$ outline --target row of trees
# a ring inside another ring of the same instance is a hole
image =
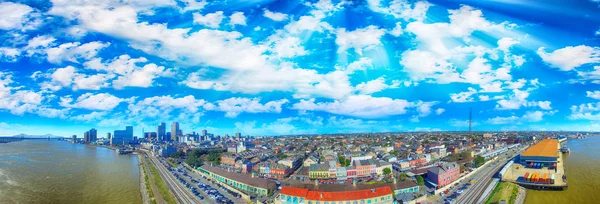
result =
[[[210,162],[216,165],[220,165],[221,154],[223,151],[223,149],[213,149],[209,150],[203,149],[194,149],[189,153],[187,158],[185,162],[189,165],[193,167],[198,167],[202,165],[206,162]]]

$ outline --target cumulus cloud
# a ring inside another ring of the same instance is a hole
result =
[[[287,19],[288,17],[288,15],[283,13],[275,12],[270,11],[266,9],[264,9],[264,11],[263,16],[275,21],[283,21]]]
[[[586,95],[587,97],[600,100],[600,91],[586,91]]]
[[[246,15],[245,17],[244,12],[234,12],[230,17],[230,22],[229,24],[233,26],[238,25],[246,25]]]
[[[385,30],[372,25],[367,27],[357,29],[353,31],[348,32],[345,28],[341,28],[336,30],[336,39],[335,41],[338,46],[338,53],[345,52],[348,48],[353,48],[355,52],[362,55],[362,49],[370,49],[377,45],[381,45],[381,37],[385,34]]]
[[[36,22],[32,22],[31,16],[34,9],[26,5],[17,3],[7,2],[0,2],[0,30],[24,29],[31,25],[29,24],[33,24]]]
[[[78,97],[75,101],[69,96],[61,97],[59,105],[69,108],[76,108],[92,110],[97,110],[106,111],[111,110],[118,106],[122,102],[129,102],[134,99],[123,99],[107,93],[91,94],[93,93],[87,93]]]
[[[537,54],[547,63],[551,66],[558,68],[563,71],[569,71],[575,68],[585,64],[596,63],[600,63],[600,48],[596,47],[591,47],[584,45],[574,46],[568,46],[564,48],[558,49],[550,53],[546,52],[544,47],[540,47],[537,51]]]
[[[204,25],[204,26],[212,28],[218,28],[220,25],[225,16],[224,16],[222,11],[216,11],[216,12],[203,15],[198,13],[194,13],[193,16],[193,22],[196,24]],[[243,17],[243,12],[242,15]]]
[[[68,61],[77,63],[80,59],[87,60],[94,58],[97,55],[98,51],[109,46],[111,43],[104,43],[98,41],[92,42],[82,44],[78,42],[60,44],[58,47],[54,47],[46,49],[47,58],[49,62],[59,64],[64,61]]]
[[[571,120],[589,120],[596,121],[600,120],[600,102],[596,102],[598,103],[591,103],[581,104],[577,106],[573,105],[570,109],[572,114],[567,117]]]
[[[405,20],[409,20],[413,19],[419,21],[421,21],[425,19],[429,7],[433,5],[425,1],[417,1],[411,4],[411,1],[403,0],[398,0],[390,1],[389,4],[382,4],[381,0],[368,0],[367,2],[370,9],[376,12],[384,13],[385,14],[394,16],[396,18],[401,18]]]
[[[408,101],[400,99],[393,99],[385,97],[374,97],[367,95],[351,95],[344,99],[331,102],[317,102],[313,99],[303,100],[293,105],[292,109],[303,111],[321,111],[335,114],[366,118],[377,118],[386,117],[394,115],[401,115],[407,112],[406,108],[407,108],[411,105]]]
[[[486,122],[490,124],[500,124],[519,123],[538,122],[543,120],[543,116],[548,115],[552,115],[556,112],[554,111],[545,112],[541,111],[529,111],[520,117],[516,116],[502,117],[498,116],[493,118],[488,119]]]
[[[235,97],[231,98],[217,101],[215,106],[209,109],[225,112],[225,117],[233,118],[240,114],[244,112],[249,113],[280,113],[282,109],[282,105],[290,102],[286,99],[276,100],[261,104],[259,98],[247,98]]]

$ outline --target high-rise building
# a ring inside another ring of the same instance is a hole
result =
[[[134,140],[133,135],[133,126],[126,126],[126,129],[124,130],[115,130],[114,133],[111,143],[113,145],[117,145],[128,144],[132,141]]]
[[[72,137],[72,141],[73,143],[77,143],[77,135],[73,135]]]
[[[107,137],[110,142],[111,138],[111,133],[109,133],[111,132],[107,133]]]
[[[84,137],[83,142],[86,143],[90,142],[90,133],[91,132],[87,131],[84,133]]]
[[[157,133],[158,141],[162,141],[166,140],[165,135],[166,137],[166,124],[163,122],[161,122],[157,127]]]
[[[97,130],[93,128],[89,131],[90,142],[94,142],[97,141]]]
[[[235,134],[236,139],[240,139],[241,137],[241,133],[237,132]]]
[[[151,140],[156,140],[157,138],[157,133],[155,132],[145,132],[144,135],[144,139]]]
[[[203,130],[202,131],[202,136],[207,136],[207,130],[205,129]]]
[[[173,122],[171,126],[171,140],[173,141],[177,141],[177,136],[179,136],[180,132],[181,132],[179,128],[179,123],[177,122]]]

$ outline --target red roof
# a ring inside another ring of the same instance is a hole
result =
[[[298,188],[285,186],[280,190],[280,194],[288,195],[291,196],[302,197],[306,197],[308,192],[308,189],[302,188]]]
[[[332,192],[309,191],[307,197],[306,195],[306,200],[325,201],[336,201],[359,200],[372,198],[379,197],[386,195],[392,195],[392,189],[388,186],[384,187],[374,188],[374,192],[372,189],[354,191]]]

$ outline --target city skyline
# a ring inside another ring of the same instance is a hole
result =
[[[0,135],[7,136],[24,133],[34,135],[52,134],[68,137],[81,134],[93,128],[102,135],[133,125],[133,133],[156,131],[160,122],[178,122],[183,134],[205,130],[216,135],[275,135],[374,132],[442,131],[478,131],[533,130],[600,131],[600,10],[598,2],[586,0],[564,2],[557,0],[540,3],[504,1],[451,2],[447,1],[368,1],[361,4],[342,1],[224,3],[220,2],[188,3],[166,0],[162,4],[139,1],[124,3],[109,1],[88,5],[59,0],[49,2],[1,3],[0,21],[3,43],[0,47],[0,115]],[[469,122],[471,108],[473,123]]]

